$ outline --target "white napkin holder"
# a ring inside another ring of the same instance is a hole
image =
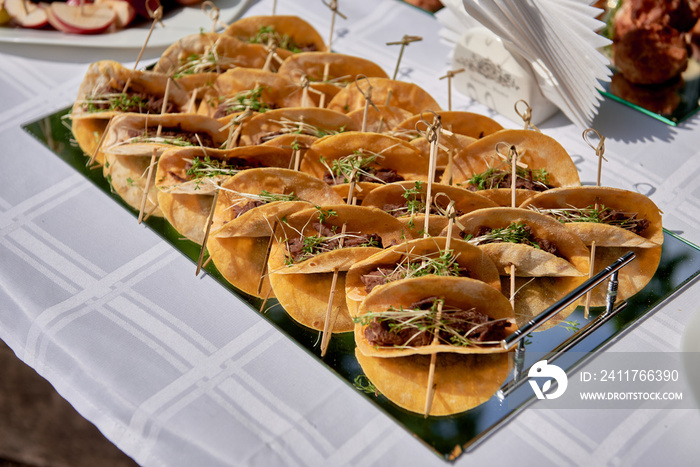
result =
[[[523,120],[515,110],[515,103],[520,100],[527,102],[532,109],[531,123],[536,125],[552,116],[559,109],[543,96],[538,85],[538,80],[533,70],[522,57],[509,52],[500,38],[488,29],[481,27],[475,27],[468,30],[456,44],[453,59],[453,69],[464,68],[464,72],[456,74],[453,79],[455,89],[517,123]],[[518,110],[523,113],[525,105],[518,105]],[[540,80],[547,81],[547,77],[539,76]]]

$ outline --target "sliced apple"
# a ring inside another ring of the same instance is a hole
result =
[[[42,8],[31,2],[23,0],[6,0],[4,7],[14,23],[22,27],[36,29],[42,28],[48,25],[48,21],[46,15]]]
[[[115,22],[116,14],[110,7],[88,4],[81,6],[72,6],[65,3],[53,2],[51,6],[52,13],[55,19],[62,24],[68,32],[80,34],[98,34],[104,32]]]
[[[116,13],[115,24],[116,29],[121,29],[125,28],[132,23],[136,15],[136,9],[126,0],[95,0],[95,4],[109,7]]]

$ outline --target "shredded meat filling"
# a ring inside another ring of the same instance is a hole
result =
[[[382,183],[390,183],[404,181],[404,178],[395,171],[395,170],[387,168],[379,168],[377,169],[371,168],[366,170],[371,175],[360,174],[357,181],[366,182],[372,182],[376,183],[379,181]],[[330,185],[334,185],[348,183],[344,176],[334,176],[328,173],[323,176],[324,182]]]
[[[374,318],[365,329],[364,334],[371,345],[382,347],[401,346],[417,347],[429,345],[434,341],[434,328],[428,320],[415,326],[402,326],[409,318],[398,320],[380,319]],[[510,324],[504,320],[494,320],[483,313],[472,310],[451,310],[442,312],[442,321],[448,325],[452,331],[458,333],[470,342],[482,343],[502,340],[506,335],[506,329]],[[437,298],[430,297],[410,306],[410,309],[419,310],[430,309]],[[442,330],[438,331],[438,341],[443,344],[451,342],[451,338],[454,334]]]
[[[516,176],[516,184],[514,188],[542,192],[550,189],[554,187],[537,180],[533,174],[532,170],[528,169],[527,172],[527,177]],[[498,176],[494,178],[492,189],[499,188],[511,188],[512,184],[512,173],[503,171],[498,171]],[[469,184],[466,188],[471,191],[478,191],[479,189],[476,185]]]
[[[318,231],[318,236],[305,237],[301,236],[287,241],[287,256],[294,262],[300,262],[318,254],[342,248],[374,246],[372,247],[383,248],[381,237],[377,234],[347,233],[342,237],[330,228],[320,223],[316,223],[312,225]]]
[[[99,112],[111,110],[122,112],[146,114],[162,114],[164,97],[134,91],[130,89],[123,93],[123,84],[116,83],[121,87],[107,86],[97,92],[95,99],[89,99],[82,107],[84,111],[91,112]],[[178,108],[170,99],[166,105],[165,113],[172,113],[180,111]],[[106,95],[115,94],[120,96],[113,99],[104,99],[98,96]]]

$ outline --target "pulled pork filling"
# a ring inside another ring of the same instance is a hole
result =
[[[92,113],[95,112],[114,111],[144,114],[161,114],[164,99],[163,96],[150,95],[146,93],[138,92],[129,89],[125,92],[121,92],[125,83],[116,83],[117,87],[108,85],[96,91],[94,95],[87,97],[81,108],[86,112]],[[166,104],[165,113],[171,113],[180,111],[171,100]]]
[[[484,173],[476,175],[468,180],[466,188],[471,191],[477,191],[487,189],[508,188],[512,188],[512,172],[498,169],[490,169]],[[541,192],[555,187],[547,183],[547,174],[541,170],[523,169],[518,168],[516,176],[515,188]]]
[[[455,276],[458,277],[471,277],[471,272],[465,268],[460,268],[457,263],[445,264],[436,267],[436,263],[424,262],[418,260],[414,263],[409,263],[404,266],[393,267],[378,267],[374,270],[363,275],[359,278],[365,286],[365,290],[368,294],[376,287],[394,281],[410,277],[420,277],[426,275]]]
[[[505,228],[493,228],[482,226],[478,229],[475,235],[468,234],[461,232],[459,237],[476,245],[507,242],[510,243],[521,243],[529,245],[547,252],[559,257],[563,257],[561,253],[553,242],[535,236],[532,231],[531,227],[525,224],[514,223]]]
[[[439,344],[459,345],[463,346],[476,345],[485,345],[502,340],[506,335],[506,329],[510,324],[504,320],[495,320],[482,313],[475,310],[443,309],[438,320],[437,306],[438,298],[432,297],[413,304],[406,310],[397,310],[391,309],[377,317],[373,317],[368,323],[364,331],[365,336],[371,345],[381,347],[401,347],[405,346],[416,347],[431,345],[437,332]],[[397,312],[395,318],[390,316],[393,312]]]
[[[233,210],[234,214],[234,219],[249,211],[255,208],[266,204],[264,201],[252,200],[243,205],[232,205],[231,209]]]
[[[387,168],[369,168],[365,170],[369,173],[368,174],[360,173],[356,181],[360,182],[389,183],[404,181],[404,178],[395,171],[395,170]],[[324,182],[330,185],[336,185],[350,182],[345,176],[334,176],[328,172],[323,178]]]
[[[149,127],[145,132],[137,129],[128,129],[127,135],[134,143],[143,140],[152,140],[156,138],[161,138],[164,140],[159,142],[167,143],[172,142],[174,144],[194,146],[199,146],[200,140],[203,147],[214,147],[214,141],[210,134],[203,132],[190,131],[184,130],[178,126],[173,127],[162,127],[159,137],[157,127]],[[197,138],[199,135],[199,141]]]
[[[342,236],[334,230],[320,223],[315,223],[311,226],[318,231],[318,235],[308,237],[302,236],[287,241],[287,259],[293,263],[300,262],[322,253],[342,248],[359,247],[372,247],[383,248],[381,237],[377,234],[346,233]]]

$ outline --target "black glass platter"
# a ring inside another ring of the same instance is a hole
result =
[[[259,315],[275,325],[280,331],[307,351],[310,357],[320,360],[327,368],[352,387],[363,397],[369,398],[376,406],[445,460],[453,460],[466,451],[475,448],[478,443],[528,406],[536,396],[528,385],[522,385],[501,400],[495,395],[488,401],[466,412],[448,417],[424,417],[399,408],[383,396],[364,392],[356,383],[363,373],[354,355],[355,345],[352,333],[333,335],[326,357],[320,358],[319,333],[306,328],[293,321],[280,306],[272,301],[266,304],[267,312]],[[596,352],[622,335],[635,324],[655,311],[667,300],[680,291],[700,273],[700,249],[672,233],[666,230],[660,264],[651,282],[640,292],[629,300],[627,307],[599,329],[579,342],[572,350],[577,355]],[[87,159],[78,147],[71,143],[72,136],[63,119],[71,109],[64,109],[22,126],[26,130],[60,158],[136,216],[136,212],[113,193],[101,170],[86,168]],[[572,335],[571,323],[577,323],[577,329],[596,317],[595,309],[586,320],[580,306],[566,319],[568,326],[561,324],[545,331],[534,333],[529,336],[525,348],[540,355],[553,349]],[[198,260],[199,246],[183,239],[164,219],[151,217],[145,221],[148,226],[193,262]],[[204,269],[238,299],[248,304],[252,313],[257,313],[262,304],[260,299],[250,297],[234,288],[223,279],[211,262]],[[558,364],[569,372],[581,362],[563,358]],[[526,357],[525,369],[530,364]]]

